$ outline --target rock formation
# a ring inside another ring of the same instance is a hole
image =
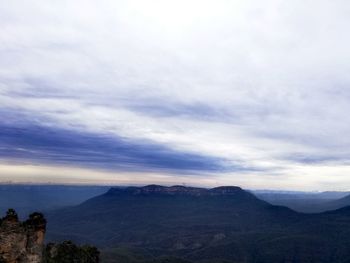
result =
[[[0,220],[0,263],[69,263],[73,262],[78,263],[99,263],[99,251],[94,246],[77,246],[69,241],[58,244],[50,243],[44,246],[44,240],[46,228],[46,221],[44,217],[41,213],[34,213],[30,215],[28,221],[20,222],[16,213],[13,209],[9,209],[6,216]]]
[[[15,211],[11,209],[9,209],[6,216],[0,220],[0,262],[11,263],[40,263],[42,260],[42,254],[44,243],[44,239],[46,227],[46,221],[41,213],[34,213],[30,215],[28,221],[20,222]]]

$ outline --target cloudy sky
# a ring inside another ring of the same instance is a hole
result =
[[[238,0],[106,0],[96,1],[82,0],[22,1],[12,0],[2,4],[0,10],[0,182],[27,182],[122,184],[141,184],[150,183],[198,185],[202,186],[235,185],[253,189],[328,190],[350,190],[350,53],[349,49],[350,3],[344,0],[320,1],[303,0],[282,1]]]

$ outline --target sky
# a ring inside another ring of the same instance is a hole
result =
[[[12,0],[0,5],[0,182],[116,184],[124,185],[157,183],[166,185],[181,184],[200,186],[236,185],[251,189],[315,190],[350,190],[350,87],[350,38],[348,31],[350,24],[350,3],[344,0],[320,1],[302,0],[285,1],[271,0],[139,0],[78,0],[26,1]]]

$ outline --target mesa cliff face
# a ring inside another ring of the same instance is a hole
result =
[[[114,188],[111,188],[107,193],[107,195],[119,195],[123,194],[136,195],[164,195],[201,196],[235,195],[239,195],[241,196],[248,197],[256,199],[255,196],[243,190],[239,187],[233,186],[226,186],[218,187],[210,189],[193,187],[189,187],[178,185],[168,187],[159,185],[146,185],[148,186],[140,187]]]
[[[38,263],[42,262],[42,253],[44,245],[44,239],[46,228],[46,221],[41,213],[34,213],[30,215],[28,221],[20,222],[15,211],[11,209],[9,209],[6,216],[0,220],[0,262],[11,263]]]

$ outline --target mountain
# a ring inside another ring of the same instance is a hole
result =
[[[7,184],[0,184],[0,213],[5,213],[10,207],[16,210],[20,218],[25,218],[33,211],[44,211],[59,208],[61,207],[77,205],[88,199],[106,192],[110,188],[103,186],[86,186],[64,185],[29,185]]]
[[[350,193],[346,191],[334,191],[316,192],[296,191],[274,190],[250,190],[250,192],[251,192],[257,196],[264,196],[271,199],[315,199],[334,200],[339,199],[348,195]]]
[[[346,207],[333,211],[315,214],[305,214],[296,212],[288,208],[273,205],[238,187],[231,186],[209,189],[179,186],[166,187],[155,185],[141,187],[113,188],[78,205],[46,211],[45,215],[48,220],[46,242],[57,242],[46,246],[44,255],[48,262],[59,262],[63,255],[67,254],[66,261],[70,262],[82,257],[87,253],[96,253],[88,247],[73,245],[92,244],[98,246],[101,251],[101,262],[150,263],[176,262],[191,263],[196,262],[225,263],[240,263],[300,262],[343,263],[350,262],[350,234],[350,208]],[[346,205],[348,198],[344,196],[343,200],[331,200],[338,205]],[[73,195],[77,188],[68,191]],[[60,200],[66,200],[70,195],[66,195]],[[46,199],[42,199],[39,204],[44,204]],[[54,191],[53,195],[59,195],[59,191]],[[86,189],[81,191],[85,194],[89,194]],[[6,204],[6,198],[1,201]],[[75,243],[63,241],[71,240]],[[48,193],[49,188],[44,187]]]
[[[333,200],[330,201],[325,204],[325,206],[327,209],[328,210],[334,210],[349,206],[350,206],[350,195],[346,195],[346,196],[339,199]]]
[[[350,200],[339,201],[349,194],[349,192],[309,192],[287,191],[271,191],[265,190],[263,191],[252,191],[257,197],[273,205],[285,206],[289,208],[298,212],[307,213],[318,213],[337,209],[345,206],[350,205]]]
[[[263,226],[275,221],[275,215],[284,213],[286,217],[294,217],[296,213],[286,208],[272,206],[238,187],[221,187],[210,189],[196,188],[179,186],[167,187],[152,185],[144,187],[131,187],[123,189],[113,188],[104,194],[89,200],[76,207],[60,210],[55,213],[49,213],[50,225],[50,237],[59,239],[68,235],[70,239],[83,242],[94,243],[100,246],[110,246],[116,243],[124,243],[129,245],[142,244],[149,246],[169,248],[190,248],[195,246],[202,247],[201,241],[189,238],[200,231],[204,243],[211,241],[214,235],[218,239],[225,232],[245,229],[247,231],[258,226]],[[185,232],[187,237],[182,238]],[[176,243],[171,242],[176,239]]]
[[[102,262],[115,262],[116,258],[123,262],[135,263],[148,262],[182,262],[194,262],[269,263],[273,262],[288,263],[309,263],[313,262],[328,263],[341,263],[350,262],[350,208],[346,207],[335,211],[317,214],[307,214],[299,213],[285,207],[275,206],[259,199],[251,193],[234,186],[220,187],[209,189],[179,186],[166,187],[157,185],[151,185],[143,187],[113,188],[106,193],[88,200],[78,206],[52,211],[47,215],[50,223],[48,227],[48,240],[57,241],[69,239],[81,244],[88,243],[97,245],[102,250]],[[166,260],[160,260],[166,256]]]
[[[318,238],[313,236],[304,236],[304,228],[298,226],[311,220],[308,215],[300,214],[284,207],[273,206],[238,187],[220,187],[208,189],[179,186],[167,187],[154,185],[144,187],[112,188],[106,193],[91,199],[77,206],[50,212],[47,216],[50,222],[48,226],[48,239],[54,241],[69,239],[75,242],[95,244],[102,249],[102,258],[114,258],[118,255],[111,256],[107,254],[124,248],[128,251],[142,251],[143,255],[162,256],[173,256],[192,261],[217,260],[226,260],[230,262],[279,262],[274,260],[281,260],[304,255],[289,255],[273,248],[277,245],[288,251],[292,251],[296,249],[293,244],[298,243],[305,245],[300,253],[304,253],[304,249],[316,253]],[[317,231],[313,234],[318,235]]]

